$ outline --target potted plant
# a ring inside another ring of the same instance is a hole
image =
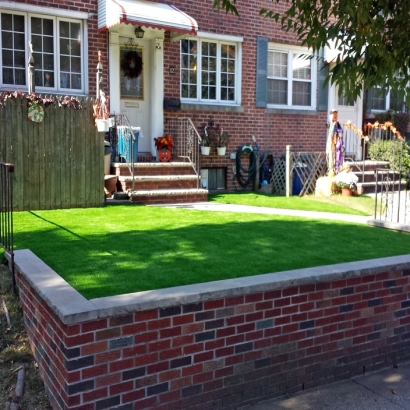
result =
[[[200,141],[201,153],[203,155],[208,155],[210,154],[211,142],[211,137],[209,129],[210,128],[205,126],[202,131],[201,134],[201,143]]]
[[[170,160],[171,156],[171,150],[174,145],[174,141],[172,135],[170,134],[165,134],[165,135],[155,138],[154,139],[155,145],[158,152],[158,156],[160,161],[163,162],[167,162]]]
[[[350,196],[352,195],[352,191],[355,191],[356,189],[356,185],[354,184],[350,184],[345,182],[339,181],[338,183],[337,181],[337,186],[341,189],[342,195],[343,196]]]
[[[93,106],[93,115],[95,119],[95,123],[99,132],[108,132],[110,125],[110,112],[108,106],[109,97],[105,96],[105,92],[101,92],[101,99],[95,99]]]
[[[226,148],[230,138],[230,136],[228,133],[224,132],[222,127],[218,126],[217,129],[214,140],[217,148],[218,155],[225,155],[226,153]]]

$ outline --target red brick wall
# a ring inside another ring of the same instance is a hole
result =
[[[197,127],[207,123],[211,115],[214,119],[216,124],[220,124],[232,137],[229,143],[226,156],[220,159],[214,151],[209,157],[201,156],[201,168],[218,167],[227,167],[227,189],[233,190],[231,166],[235,163],[229,157],[229,152],[236,152],[239,147],[252,142],[251,135],[255,135],[260,148],[264,151],[285,152],[286,145],[292,145],[295,151],[325,151],[327,111],[319,111],[314,115],[306,115],[296,110],[291,114],[280,113],[274,114],[265,114],[265,108],[255,108],[256,56],[257,36],[264,36],[273,42],[297,45],[298,43],[293,34],[283,32],[278,24],[271,20],[259,16],[260,7],[285,7],[284,3],[261,2],[256,0],[244,1],[238,3],[240,18],[222,12],[219,14],[212,9],[211,2],[199,2],[191,0],[166,1],[175,5],[196,19],[200,31],[244,37],[242,48],[242,105],[245,111],[241,113],[222,112],[216,108],[215,111],[199,110],[165,111],[165,117],[180,116],[189,116]],[[171,43],[168,35],[164,44],[164,98],[180,99],[180,84],[179,80],[180,60],[180,42]],[[175,67],[175,74],[169,74],[169,66]]]
[[[409,341],[410,337],[410,269],[396,268],[371,269],[364,262],[350,265],[350,274],[343,274],[335,265],[322,281],[312,273],[312,281],[291,279],[300,284],[281,288],[272,282],[265,291],[252,291],[252,286],[221,291],[235,296],[217,296],[218,292],[194,295],[187,292],[193,299],[185,303],[145,310],[135,307],[135,300],[128,298],[130,304],[120,316],[108,316],[103,308],[98,314],[99,318],[64,324],[65,319],[46,303],[40,291],[34,291],[35,273],[28,281],[17,267],[17,281],[28,334],[55,409],[104,409],[108,408],[135,409],[234,409],[240,403],[244,404],[345,379],[410,359]],[[43,279],[44,292],[50,292],[49,281]],[[157,306],[167,305],[167,299],[164,293]],[[95,309],[98,305],[98,300],[88,303]],[[36,263],[25,266],[32,270]],[[46,269],[37,269],[40,274]]]
[[[89,90],[89,95],[96,96],[96,68],[98,61],[98,52],[100,49],[102,56],[104,83],[105,87],[107,87],[108,69],[108,60],[107,37],[106,31],[99,33],[97,27],[98,10],[97,9],[98,0],[74,0],[70,1],[54,0],[43,1],[33,0],[8,0],[19,4],[23,3],[38,6],[46,7],[50,9],[50,15],[52,15],[52,8],[62,9],[88,13],[89,17],[87,20],[88,28],[88,39],[84,39],[88,42],[88,55],[84,55],[84,58],[87,59],[88,68]]]

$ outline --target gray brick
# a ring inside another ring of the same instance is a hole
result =
[[[75,360],[66,361],[66,367],[68,371],[76,370],[94,365],[94,356],[90,355],[92,356],[86,356],[79,359]]]
[[[299,328],[301,330],[302,330],[314,327],[315,325],[315,321],[313,320],[308,320],[310,321],[305,321],[300,323]]]
[[[172,369],[181,367],[189,365],[192,363],[192,358],[191,356],[188,356],[180,358],[172,360],[171,360],[170,364],[170,368]]]
[[[261,320],[257,322],[256,323],[256,329],[259,330],[273,327],[274,325],[274,320],[272,319],[268,319],[264,320]]]
[[[96,410],[109,409],[113,408],[114,406],[118,406],[120,403],[120,396],[113,396],[115,397],[110,397],[106,399],[101,400],[96,402],[95,407]]]
[[[145,376],[146,372],[146,368],[144,367],[139,367],[131,370],[124,371],[122,374],[122,381],[124,381],[137,378],[144,376]]]
[[[348,305],[344,305],[340,306],[339,311],[340,313],[344,313],[348,312],[353,311],[354,307],[354,305],[352,304],[346,304]]]
[[[350,295],[354,293],[354,287],[345,287],[347,288],[343,288],[340,290],[340,294],[341,296]]]
[[[160,317],[167,317],[171,316],[180,315],[181,313],[181,306],[173,306],[169,307],[160,309]]]
[[[168,381],[163,383],[152,386],[149,386],[147,389],[147,396],[151,396],[159,394],[165,392],[169,390],[169,385]]]
[[[382,305],[382,299],[380,298],[376,299],[373,299],[368,301],[368,305],[369,307],[373,307]]]
[[[224,319],[219,319],[211,321],[205,323],[205,330],[214,329],[222,327],[224,327]]]
[[[67,359],[71,359],[77,357],[79,357],[81,353],[79,347],[73,348],[66,348],[66,347],[63,342],[60,342],[60,348],[62,352],[66,357]]]
[[[195,334],[195,342],[197,343],[202,341],[211,340],[215,339],[215,330],[211,330],[213,331],[209,331]]]
[[[235,346],[235,354],[236,354],[253,350],[253,342],[246,342],[248,343],[239,344]]]
[[[182,397],[186,397],[196,395],[202,393],[202,385],[196,385],[192,386],[186,387],[182,389]]]
[[[196,303],[188,304],[183,306],[183,313],[189,313],[201,311],[203,310],[203,304],[204,303],[200,302],[195,304]]]
[[[109,350],[125,347],[133,345],[133,337],[131,336],[127,337],[124,337],[116,339],[110,340],[109,343]]]
[[[77,393],[83,392],[94,389],[94,380],[86,380],[88,381],[83,381],[81,382],[68,385],[66,385],[66,393],[69,395],[73,395]]]

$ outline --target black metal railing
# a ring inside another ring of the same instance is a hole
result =
[[[13,280],[13,291],[15,292],[14,260],[14,244],[13,221],[13,181],[14,165],[9,163],[0,162],[0,237],[0,246],[3,247],[9,256],[9,261],[11,268]]]

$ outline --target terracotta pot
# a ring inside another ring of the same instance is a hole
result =
[[[159,150],[158,153],[159,157],[159,161],[162,162],[169,162],[171,157],[171,150]]]
[[[201,154],[204,155],[209,155],[210,153],[210,147],[202,146],[201,147]]]
[[[343,196],[347,197],[352,195],[352,190],[349,188],[342,188],[342,196]]]

